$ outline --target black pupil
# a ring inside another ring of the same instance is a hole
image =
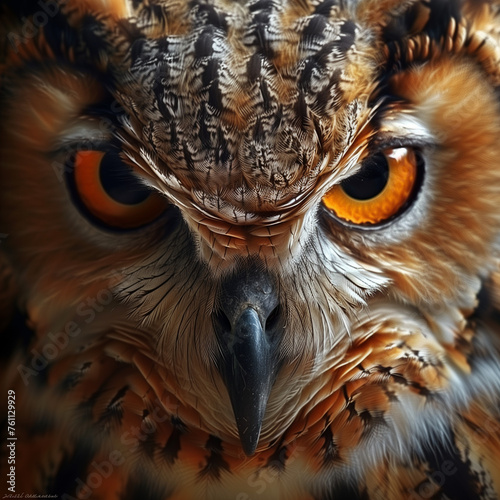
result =
[[[372,156],[365,160],[360,170],[354,175],[341,182],[341,185],[345,193],[352,198],[358,200],[368,200],[373,198],[382,192],[386,185],[389,177],[389,165],[385,156],[381,153]]]
[[[131,169],[125,164],[117,153],[111,152],[107,152],[101,161],[99,174],[102,187],[111,198],[120,203],[128,205],[133,205],[141,203],[151,195],[151,191],[138,180],[132,173]]]

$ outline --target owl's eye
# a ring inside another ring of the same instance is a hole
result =
[[[149,223],[158,217],[167,208],[168,202],[159,194],[154,192],[146,187],[133,175],[131,169],[122,160],[117,152],[107,151],[90,150],[77,152],[74,157],[72,177],[72,185],[80,203],[91,215],[107,226],[122,229],[134,229]]]
[[[340,220],[352,224],[370,226],[380,224],[401,213],[407,207],[414,197],[421,179],[423,164],[423,159],[420,153],[411,148],[402,147],[382,151],[371,156],[364,161],[359,171],[354,175],[344,180],[328,192],[323,199],[324,205]]]

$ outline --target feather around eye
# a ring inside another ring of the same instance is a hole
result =
[[[411,203],[419,187],[423,168],[423,160],[420,153],[410,148],[402,148],[388,149],[367,158],[357,173],[341,182],[328,192],[322,200],[325,205],[339,220],[358,225],[372,226],[383,223],[402,213]]]
[[[152,191],[141,183],[132,173],[130,167],[124,164],[117,152],[111,151],[106,152],[95,150],[89,151],[80,151],[75,154],[74,161],[73,184],[76,195],[85,209],[95,218],[109,227],[121,229],[134,229],[145,225],[155,220],[165,211],[168,205],[167,201],[157,193]]]

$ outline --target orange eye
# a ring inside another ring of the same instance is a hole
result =
[[[92,150],[76,152],[74,163],[73,184],[79,199],[89,213],[108,226],[124,229],[133,229],[144,225],[156,219],[167,207],[168,203],[161,195],[152,191],[145,186],[133,175],[130,167],[124,163],[117,152],[111,151],[107,152]]]
[[[329,191],[323,198],[323,204],[339,218],[350,223],[361,225],[375,225],[385,221],[398,214],[407,204],[416,190],[420,175],[419,167],[422,162],[420,155],[412,149],[401,147],[403,148],[389,149],[371,156],[363,162],[360,170],[354,175],[346,179]]]

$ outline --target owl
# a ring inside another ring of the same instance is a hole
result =
[[[489,0],[34,0],[2,3],[0,86],[0,252],[3,410],[2,487],[6,497],[37,495],[45,498],[115,500],[309,500],[496,499],[500,495],[500,2]]]

